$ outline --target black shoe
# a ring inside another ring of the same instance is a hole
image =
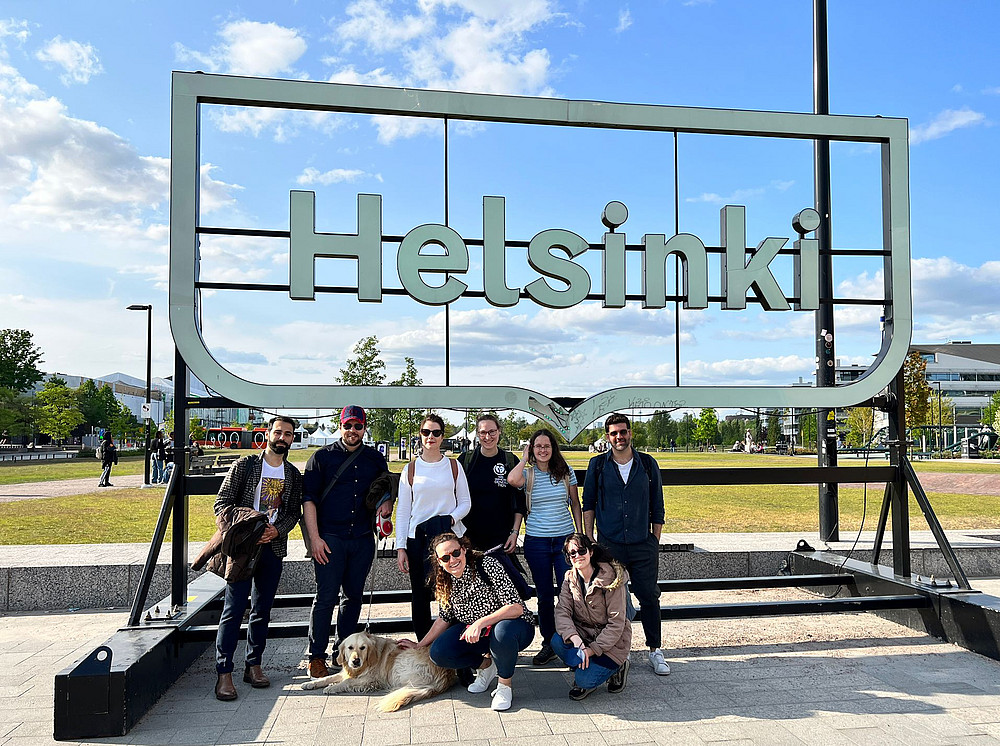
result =
[[[467,668],[459,668],[457,671],[459,683],[460,683],[462,687],[468,687],[475,679],[475,671],[471,668],[465,667]]]
[[[624,690],[627,683],[627,678],[630,666],[630,661],[627,657],[619,668],[608,680],[608,692],[616,694]]]
[[[553,660],[557,657],[552,647],[546,643],[541,648],[538,654],[533,657],[532,662],[533,666],[542,666]]]
[[[569,692],[569,697],[576,701],[584,700],[594,689],[585,689],[574,685]]]

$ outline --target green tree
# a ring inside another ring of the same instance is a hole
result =
[[[336,382],[342,385],[355,386],[375,386],[382,385],[385,380],[385,364],[380,355],[377,337],[373,335],[360,339],[353,348],[354,357],[349,357],[346,361],[345,368],[341,369]]]
[[[699,443],[708,444],[715,443],[718,436],[718,419],[717,414],[714,408],[703,408],[700,412],[694,431],[694,439]]]
[[[83,422],[83,416],[80,411],[77,397],[75,392],[67,386],[65,380],[53,376],[45,382],[41,391],[37,394],[36,399],[38,406],[38,423],[40,432],[49,436],[58,441],[67,439],[75,428]]]
[[[867,445],[873,436],[873,410],[866,407],[853,407],[848,409],[846,421],[848,432],[846,438],[846,444],[850,447],[861,448]]]
[[[996,391],[993,395],[989,404],[983,411],[980,424],[992,426],[995,430],[998,415],[1000,415],[1000,391]]]
[[[801,441],[802,447],[813,450],[816,450],[817,432],[817,421],[815,413],[809,412],[810,413],[801,414],[798,418]]]
[[[670,412],[664,411],[655,411],[647,425],[647,435],[650,445],[657,448],[664,448],[668,447],[671,438],[676,438],[676,424],[672,419]]]
[[[2,329],[0,333],[0,388],[7,388],[17,392],[26,392],[42,379],[43,375],[36,365],[42,361],[42,351],[34,344],[31,332],[23,329]]]
[[[694,443],[694,435],[697,422],[694,417],[690,412],[686,412],[682,417],[678,424],[678,430],[677,443],[681,446],[686,446]]]
[[[200,418],[190,417],[189,433],[190,437],[197,441],[204,440],[207,430],[202,424]],[[181,444],[182,446],[186,446],[188,444]],[[178,432],[177,437],[181,437]]]
[[[119,440],[129,439],[138,440],[143,436],[143,427],[139,420],[126,405],[121,402],[117,402],[117,407],[111,418],[111,423],[110,428],[115,438]]]
[[[4,432],[12,436],[30,436],[34,433],[37,416],[34,397],[0,386],[0,433]]]
[[[511,410],[508,414],[502,421],[502,440],[507,450],[517,452],[520,438],[519,433],[528,426],[527,419],[515,410]]]
[[[406,437],[408,445],[414,433],[418,430],[422,420],[424,412],[418,409],[399,409],[393,411],[393,420],[395,427],[395,433],[397,437]],[[405,366],[399,377],[391,382],[390,386],[401,386],[412,387],[422,385],[422,380],[419,375],[413,358],[406,356],[404,360]]]
[[[771,410],[768,415],[767,422],[767,434],[768,444],[772,445],[776,445],[781,438],[781,430],[780,419],[778,410]]]
[[[927,423],[930,409],[931,389],[926,379],[926,363],[918,352],[914,351],[908,354],[904,362],[903,370],[906,414],[906,427],[910,428]]]

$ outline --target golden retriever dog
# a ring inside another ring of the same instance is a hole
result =
[[[381,712],[393,712],[413,702],[428,698],[447,691],[458,679],[455,670],[441,668],[431,662],[428,648],[399,649],[394,640],[359,632],[345,639],[338,648],[337,663],[343,667],[340,673],[303,683],[302,689],[309,690],[323,688],[326,695],[348,692],[369,692],[390,689],[390,693],[380,699],[377,706]]]

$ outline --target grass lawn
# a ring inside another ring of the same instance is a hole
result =
[[[148,543],[163,499],[161,490],[114,489],[69,497],[16,501],[0,504],[0,544]],[[744,532],[817,531],[817,489],[811,485],[691,486],[669,488],[665,496],[666,531],[679,533],[702,532]],[[945,528],[1000,528],[1000,497],[938,493],[931,492],[931,502]],[[655,455],[664,468],[703,468],[713,466],[802,466],[816,463],[812,458],[733,454],[670,453]],[[195,496],[190,499],[190,540],[205,541],[214,533],[213,496]],[[860,527],[864,505],[863,489],[844,488],[840,489],[841,537],[848,537]],[[10,470],[26,470],[23,475],[47,473],[47,479],[94,475],[93,464],[62,464],[4,467],[0,475]],[[958,473],[1000,472],[1000,462],[915,462],[916,470]],[[883,486],[876,484],[868,488],[865,529],[874,529],[882,499]],[[927,524],[911,499],[911,528],[924,531]],[[571,452],[566,455],[573,468],[584,468],[591,454]],[[310,452],[295,451],[292,459],[303,465]],[[139,458],[122,465],[141,473],[142,462]],[[392,462],[391,469],[401,471],[404,462]],[[74,473],[75,466],[85,468],[84,474]],[[881,458],[871,465],[885,465]],[[300,537],[296,528],[292,538]]]

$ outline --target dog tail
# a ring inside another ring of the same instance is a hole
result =
[[[427,686],[423,687],[405,686],[391,692],[380,699],[377,705],[377,709],[382,712],[394,712],[407,705],[413,702],[428,698],[440,693],[440,689],[435,687]]]

